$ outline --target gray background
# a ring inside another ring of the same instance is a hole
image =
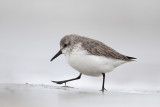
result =
[[[78,34],[99,40],[123,54],[139,58],[134,62],[125,64],[117,68],[112,72],[107,74],[106,79],[106,88],[116,90],[160,90],[160,60],[159,62],[160,54],[160,48],[159,50],[160,42],[160,0],[82,0],[0,0],[0,83],[21,83],[44,84],[52,84],[50,80],[60,80],[72,78],[78,76],[79,73],[69,66],[66,61],[64,55],[62,55],[52,62],[49,61],[57,52],[59,49],[59,42],[62,37],[67,34]],[[82,76],[81,80],[68,83],[68,85],[79,88],[101,89],[102,77],[94,78],[96,77]]]

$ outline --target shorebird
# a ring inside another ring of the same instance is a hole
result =
[[[101,90],[103,93],[105,89],[106,90],[104,86],[105,82],[105,73],[107,73],[113,71],[113,69],[127,62],[133,61],[137,58],[127,56],[122,54],[121,54],[103,43],[97,40],[92,39],[87,37],[81,36],[74,34],[70,34],[72,35],[67,35],[62,38],[60,42],[60,50],[51,60],[51,61],[58,57],[59,55],[64,54],[69,65],[73,67],[75,69],[80,72],[79,76],[75,78],[61,81],[51,81],[57,84],[61,84],[65,83],[66,84],[67,82],[80,79],[82,74],[90,76],[103,76],[102,88]]]

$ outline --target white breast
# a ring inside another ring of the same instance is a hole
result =
[[[126,61],[116,59],[108,58],[101,56],[89,55],[88,52],[83,49],[81,48],[83,47],[77,47],[77,48],[73,50],[71,54],[65,54],[66,58],[68,62],[73,68],[77,70],[83,74],[91,76],[99,76],[103,73],[106,73],[111,71],[116,67],[126,62]]]

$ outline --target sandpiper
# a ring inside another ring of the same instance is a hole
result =
[[[101,90],[103,93],[105,89],[106,90],[104,86],[105,82],[105,73],[107,73],[111,71],[115,68],[124,63],[132,61],[136,58],[123,55],[113,49],[109,47],[103,43],[97,40],[96,40],[82,36],[81,36],[74,34],[70,34],[72,35],[67,35],[62,38],[60,42],[60,50],[51,60],[51,61],[55,59],[57,57],[62,54],[64,54],[70,66],[71,66],[75,69],[80,72],[79,76],[75,78],[67,80],[59,81],[51,81],[57,84],[61,84],[65,83],[66,84],[67,82],[80,79],[82,74],[90,76],[103,76],[102,88]]]

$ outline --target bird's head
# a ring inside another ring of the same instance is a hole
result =
[[[67,35],[63,37],[60,42],[60,49],[58,53],[51,59],[51,61],[58,57],[59,55],[64,54],[66,55],[70,53],[72,50],[76,43],[76,38],[79,36],[73,35]]]

